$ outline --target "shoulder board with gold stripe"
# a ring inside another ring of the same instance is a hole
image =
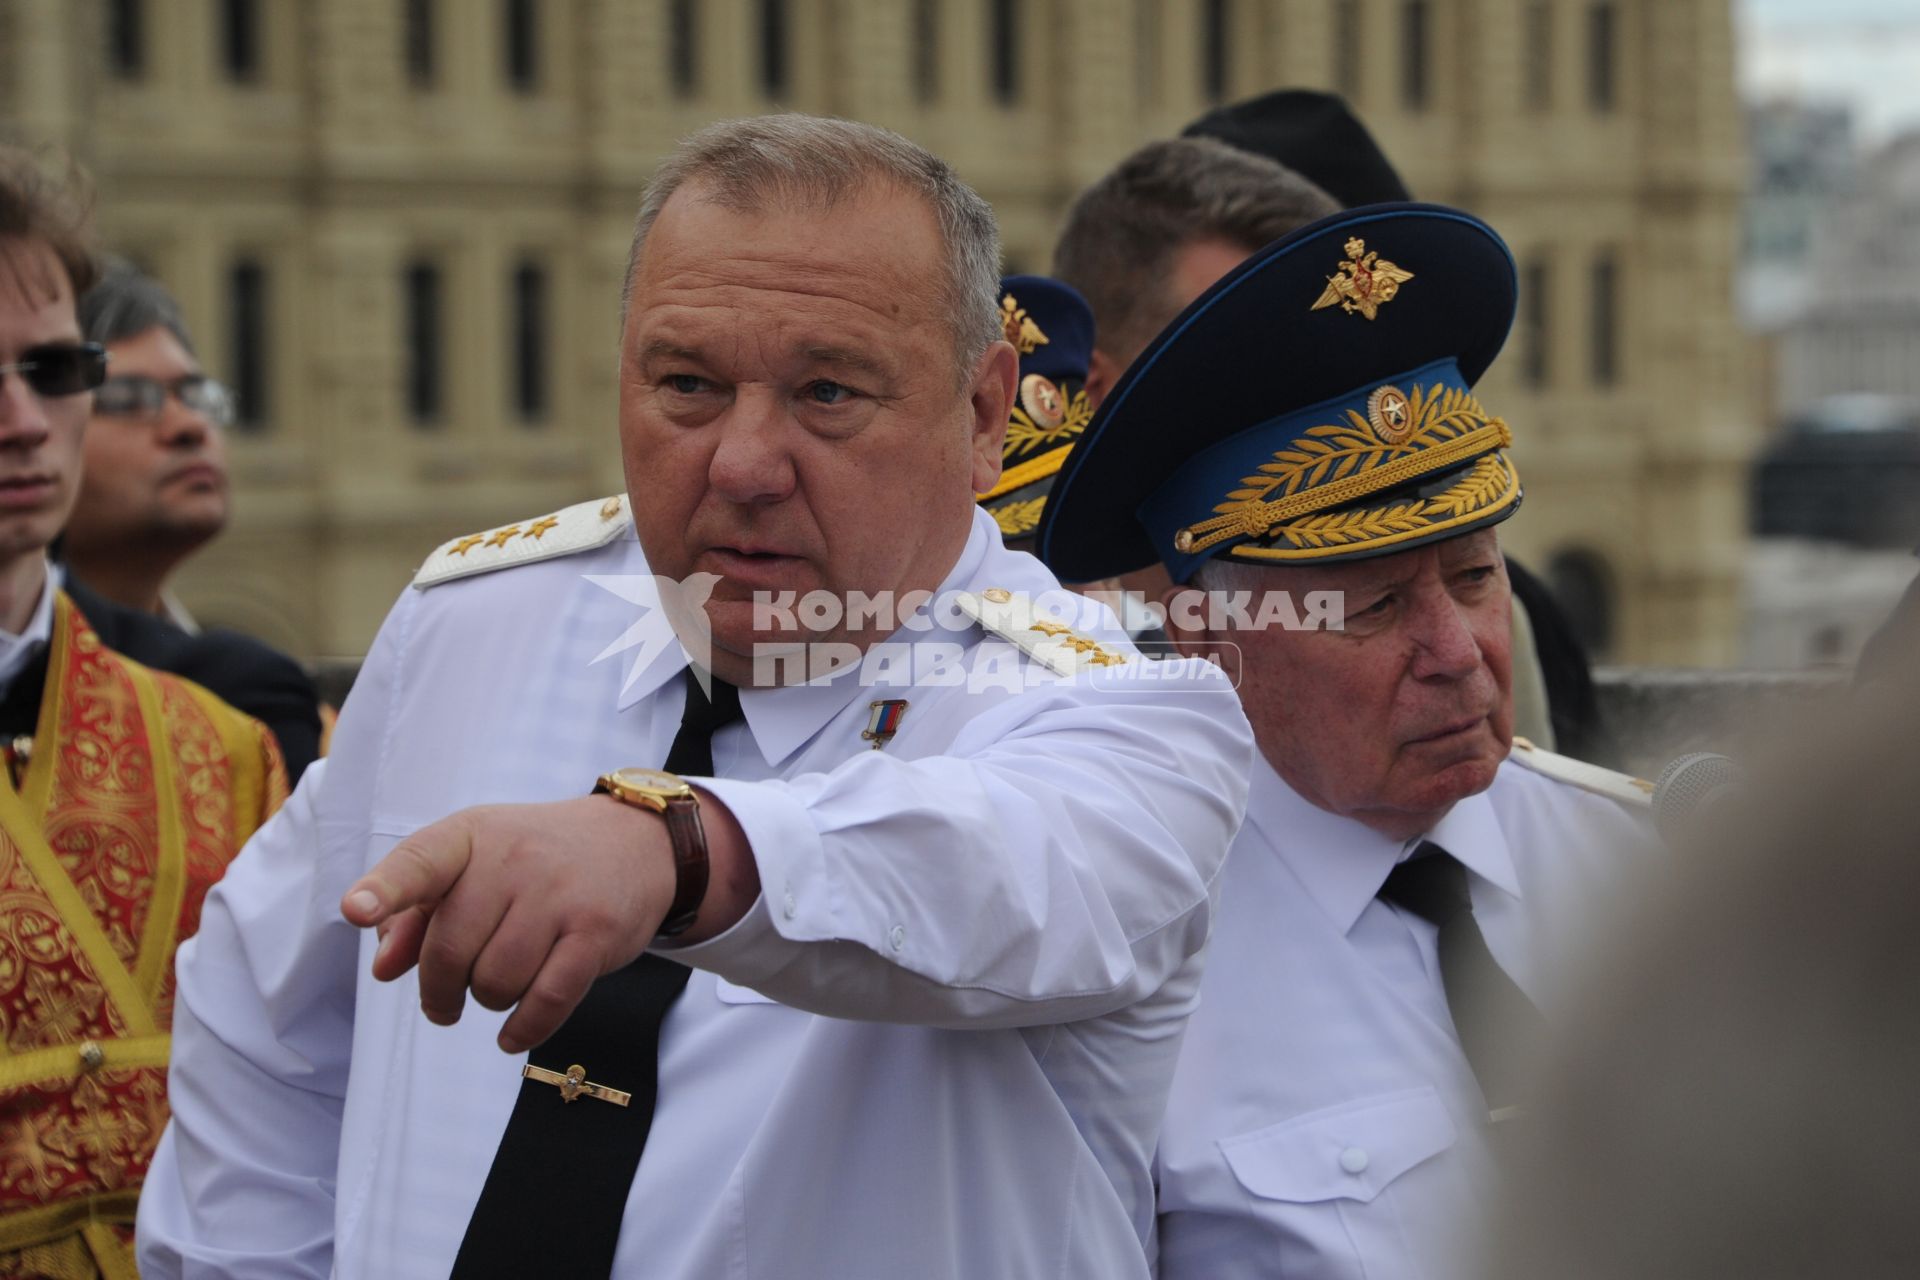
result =
[[[1069,676],[1085,668],[1122,665],[1131,657],[1075,630],[1036,609],[1029,597],[998,588],[989,588],[979,593],[957,593],[956,606],[990,633],[1008,640],[1042,665],[1059,675]]]
[[[1515,737],[1509,759],[1533,772],[1641,809],[1650,808],[1655,787],[1651,782],[1542,749],[1523,737]]]
[[[619,495],[580,503],[538,518],[451,540],[432,552],[411,583],[418,590],[485,572],[537,562],[607,545],[628,528],[626,500]]]

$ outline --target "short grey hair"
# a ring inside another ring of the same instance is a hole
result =
[[[86,340],[110,345],[163,326],[192,354],[195,347],[178,303],[162,284],[122,257],[106,257],[100,279],[80,300],[77,316]]]
[[[775,204],[803,208],[831,208],[880,183],[889,183],[926,201],[938,223],[948,258],[941,302],[954,327],[963,374],[1003,332],[998,303],[1000,256],[999,232],[991,207],[942,160],[896,132],[862,123],[791,113],[717,123],[688,136],[659,168],[646,188],[637,217],[622,297],[624,314],[647,235],[670,197],[684,186],[697,182],[702,197],[732,211],[757,212]]]
[[[1130,362],[1181,309],[1182,301],[1170,295],[1172,257],[1185,245],[1214,238],[1243,246],[1249,254],[1299,227],[1339,211],[1340,205],[1315,183],[1274,161],[1209,138],[1182,138],[1148,143],[1076,197],[1054,252],[1053,274],[1087,297],[1095,318],[1096,345],[1115,359]]]

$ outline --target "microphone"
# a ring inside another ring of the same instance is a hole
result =
[[[1713,810],[1744,789],[1745,774],[1739,765],[1727,756],[1710,752],[1694,752],[1677,757],[1662,770],[1656,782],[1651,804],[1656,828],[1664,838],[1672,840],[1705,819]]]

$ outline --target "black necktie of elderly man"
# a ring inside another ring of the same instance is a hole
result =
[[[657,1095],[659,1038],[662,1022],[690,978],[688,967],[645,953],[631,965],[601,978],[559,1030],[529,1055],[530,1063],[560,1074],[581,1063],[591,1081],[631,1093],[628,1106],[571,1105],[559,1089],[536,1080],[525,1080],[451,1272],[451,1280],[522,1280],[529,1276],[602,1277],[611,1273],[625,1203],[650,1130]],[[672,774],[712,776],[712,735],[743,717],[738,688],[714,678],[710,698],[687,669],[687,705],[664,767]]]
[[[1538,1042],[1545,1024],[1538,1010],[1493,957],[1473,913],[1466,867],[1452,855],[1431,841],[1423,841],[1413,854],[1393,869],[1377,896],[1435,925],[1441,979],[1458,1038],[1485,1098],[1490,1121],[1496,1124],[1519,1116],[1527,1091],[1523,1070],[1527,1047]]]

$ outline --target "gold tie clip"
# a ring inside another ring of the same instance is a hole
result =
[[[632,1094],[585,1080],[585,1068],[578,1064],[571,1065],[564,1074],[528,1063],[522,1069],[523,1078],[557,1086],[560,1090],[564,1101],[569,1104],[583,1096],[595,1098],[622,1107],[629,1105]]]

